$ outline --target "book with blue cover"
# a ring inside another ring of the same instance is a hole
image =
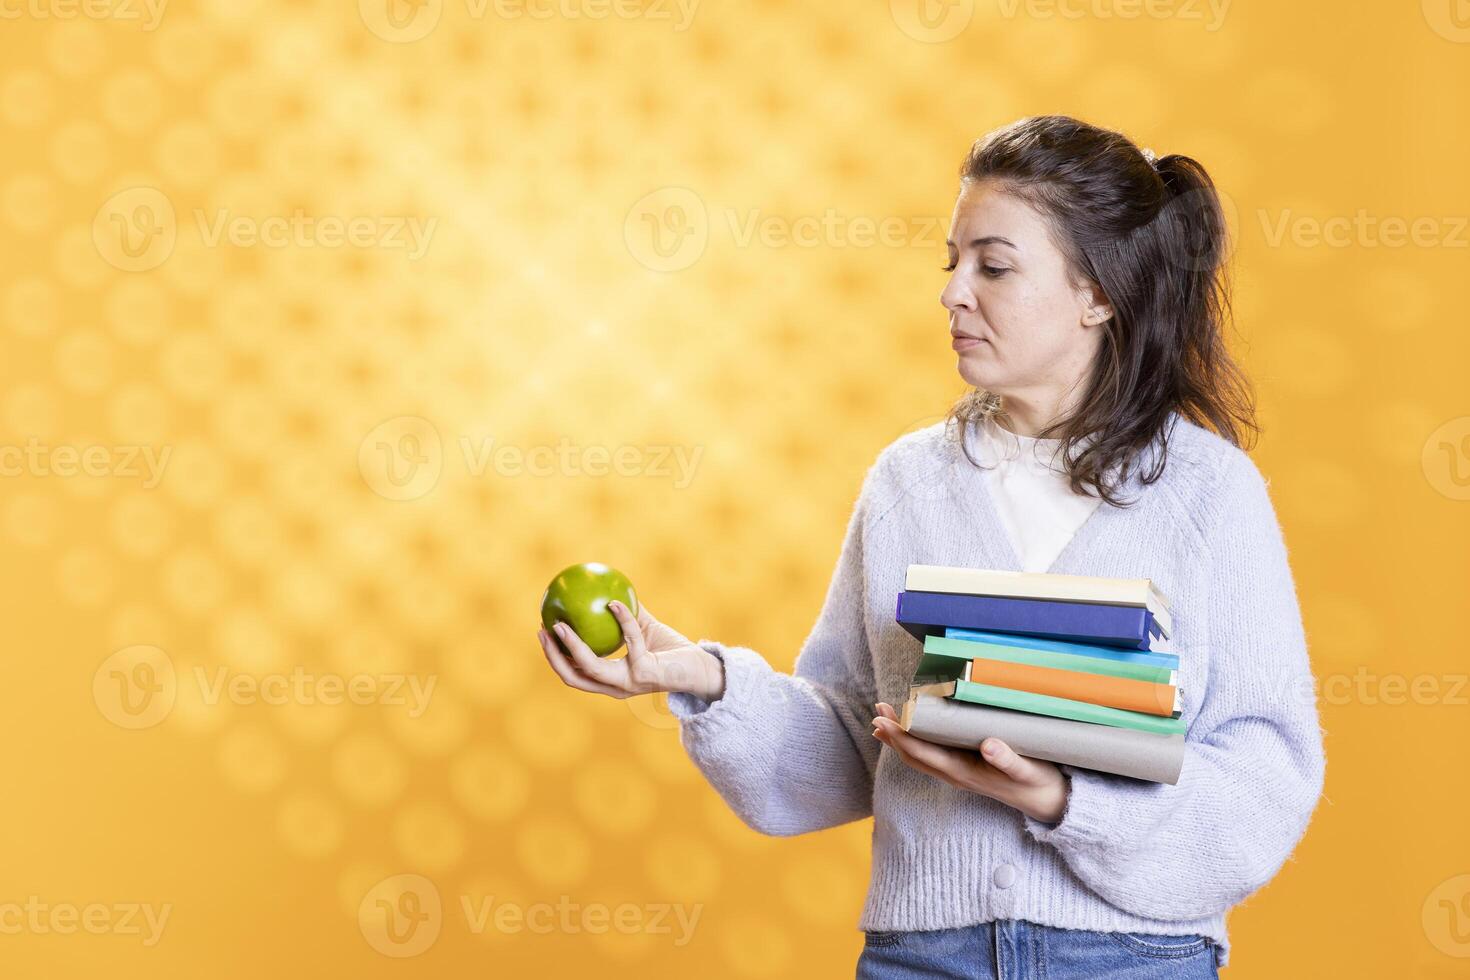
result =
[[[930,634],[944,634],[949,627],[1019,634],[1076,643],[1093,644],[1148,651],[1153,638],[1163,636],[1151,612],[1145,607],[909,591],[899,592],[895,620],[920,641]]]
[[[1101,658],[1117,662],[1151,666],[1177,671],[1180,665],[1178,654],[1154,651],[1144,651],[1055,640],[1038,637],[979,630],[947,627],[943,635],[948,639],[997,644],[1078,656]]]

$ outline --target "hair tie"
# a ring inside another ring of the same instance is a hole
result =
[[[1156,164],[1156,156],[1154,152],[1151,148],[1145,147],[1140,151],[1151,167]]]

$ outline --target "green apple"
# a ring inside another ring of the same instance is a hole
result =
[[[603,563],[589,562],[570,566],[560,572],[548,586],[542,600],[541,617],[544,626],[554,638],[553,626],[557,621],[566,622],[583,642],[601,658],[617,651],[623,644],[622,629],[617,619],[607,607],[609,601],[615,599],[623,603],[636,618],[639,610],[636,594],[627,576]]]

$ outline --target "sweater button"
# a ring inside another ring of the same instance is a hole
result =
[[[999,865],[993,872],[992,879],[995,886],[1000,889],[1007,889],[1015,883],[1018,877],[1018,870],[1009,863]]]

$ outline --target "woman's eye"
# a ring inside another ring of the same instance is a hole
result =
[[[999,278],[1011,270],[1005,267],[995,267],[982,264],[981,268],[984,273],[992,278]],[[946,265],[941,267],[941,271],[948,272],[953,272],[957,267],[957,261],[951,261]]]

